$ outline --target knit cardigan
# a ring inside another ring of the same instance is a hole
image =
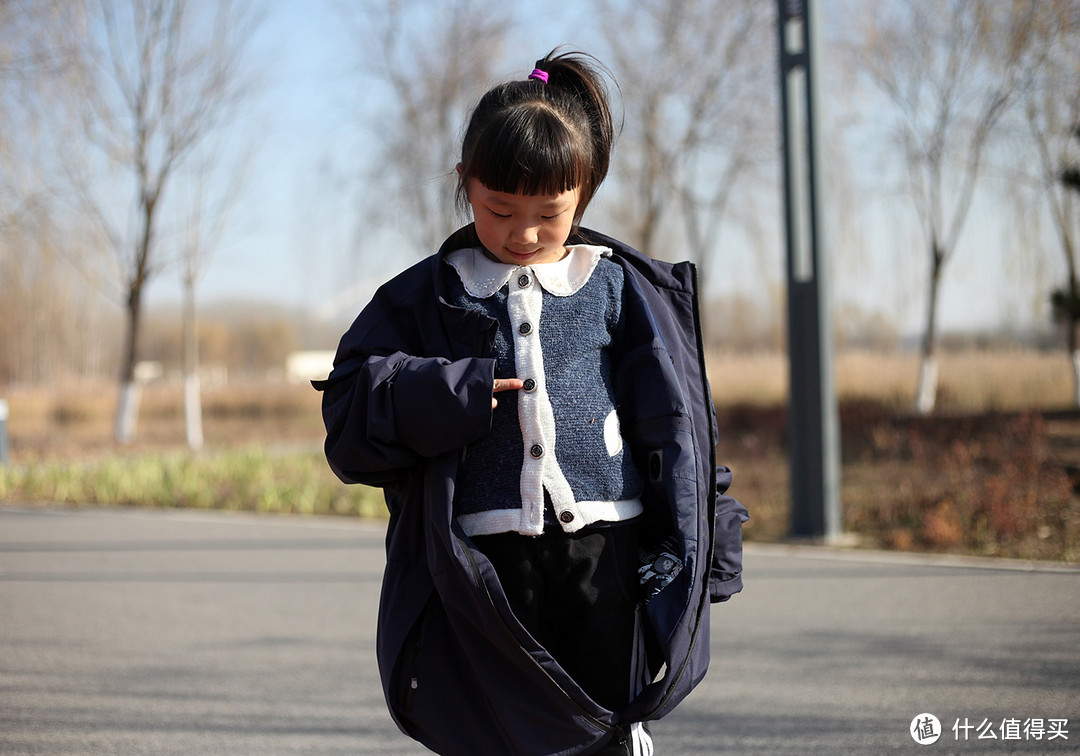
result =
[[[496,361],[494,378],[523,378],[524,389],[500,393],[490,432],[468,446],[459,468],[454,507],[456,517],[468,536],[513,531],[533,536],[553,527],[571,533],[594,523],[628,520],[641,514],[641,481],[623,439],[615,406],[611,355],[613,342],[620,338],[624,274],[605,247],[578,245],[558,262],[522,267],[490,260],[479,247],[457,250],[446,258],[459,276],[450,285],[450,303],[493,317],[498,323],[492,354]],[[545,500],[552,504],[545,518]]]

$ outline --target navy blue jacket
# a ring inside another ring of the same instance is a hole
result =
[[[704,369],[694,266],[653,261],[612,238],[588,231],[570,241],[610,246],[626,273],[626,337],[613,356],[616,405],[626,441],[644,478],[645,537],[658,542],[673,536],[685,564],[679,575],[644,607],[649,664],[656,678],[623,711],[612,712],[593,702],[516,620],[490,563],[460,530],[451,517],[455,475],[462,450],[490,429],[494,363],[490,350],[496,322],[482,314],[450,305],[446,298],[448,277],[457,275],[444,258],[453,249],[480,245],[471,225],[453,234],[438,252],[383,285],[341,340],[332,374],[315,385],[323,392],[327,460],[341,480],[383,487],[390,516],[386,541],[387,559],[379,611],[377,653],[385,696],[393,718],[404,732],[442,754],[588,754],[603,746],[617,724],[664,717],[704,677],[709,659],[709,605],[741,590],[741,524],[748,518],[742,505],[725,494],[731,471],[715,465],[716,421]]]

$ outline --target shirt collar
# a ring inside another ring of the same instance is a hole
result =
[[[555,262],[528,266],[519,266],[500,262],[489,258],[482,248],[457,249],[445,258],[455,268],[468,294],[478,298],[487,298],[499,291],[518,271],[530,270],[547,293],[557,296],[569,296],[574,294],[586,284],[601,257],[609,257],[613,254],[610,248],[590,245],[575,245],[567,247],[567,255]]]

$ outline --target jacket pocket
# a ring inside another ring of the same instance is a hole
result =
[[[424,644],[426,629],[431,608],[431,602],[436,600],[434,594],[418,617],[404,640],[392,674],[393,686],[391,695],[394,702],[401,710],[407,711],[411,708],[413,695],[420,684],[420,659]]]
[[[690,605],[695,583],[699,585],[710,556],[703,554],[705,493],[696,473],[696,457],[690,418],[683,415],[669,415],[637,421],[634,426],[630,442],[643,478],[644,488],[642,498],[645,509],[642,531],[641,549],[655,558],[666,553],[673,559],[668,565],[670,578],[655,584],[645,608],[653,633],[661,645],[666,645]],[[678,570],[670,569],[675,564],[680,565]]]
[[[732,479],[731,470],[725,466],[717,466],[716,504],[714,522],[714,539],[709,572],[709,586],[710,598],[713,603],[725,601],[742,589],[742,525],[750,518],[746,508],[734,498],[726,494]]]

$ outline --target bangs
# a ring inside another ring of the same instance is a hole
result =
[[[572,132],[553,109],[542,103],[533,102],[508,109],[487,125],[463,162],[463,177],[476,179],[488,189],[515,194],[536,195],[553,195],[584,186],[591,175],[591,157],[589,139]]]

